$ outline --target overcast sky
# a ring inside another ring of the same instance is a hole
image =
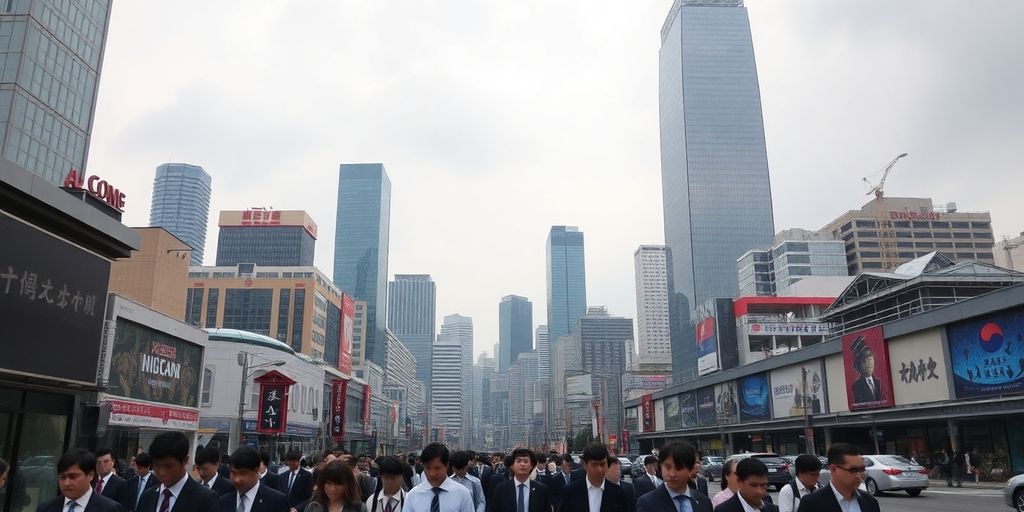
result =
[[[585,234],[589,305],[607,305],[612,314],[635,318],[633,253],[640,244],[663,244],[657,91],[660,30],[672,1],[451,1],[365,0],[269,2],[183,0],[175,2],[119,1],[113,7],[88,167],[127,192],[126,224],[147,225],[155,166],[170,161],[200,164],[214,177],[205,262],[215,263],[218,210],[259,206],[308,210],[319,226],[316,265],[332,275],[338,164],[354,162],[383,162],[393,182],[389,273],[430,273],[437,284],[438,318],[458,312],[475,319],[475,353],[491,352],[498,335],[498,303],[505,294],[525,295],[534,302],[534,324],[546,323],[544,241],[552,224],[578,225]],[[932,197],[938,204],[956,200],[963,211],[991,210],[997,237],[1024,231],[1024,50],[1024,1],[747,0],[763,104],[776,228],[816,228],[868,200],[861,177],[874,174],[898,153],[909,152],[886,183],[888,196]]]

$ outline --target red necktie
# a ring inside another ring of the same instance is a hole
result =
[[[100,478],[97,483],[95,491],[96,493],[101,495],[102,494],[103,486],[103,480],[104,479]]]
[[[385,508],[385,512],[393,512],[393,498],[387,498],[387,504]]]
[[[169,512],[170,508],[170,500],[174,494],[168,489],[163,490],[163,500],[160,507],[159,512]]]

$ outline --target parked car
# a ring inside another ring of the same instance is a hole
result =
[[[724,457],[716,456],[705,456],[700,459],[701,469],[700,474],[712,482],[716,480],[716,478],[720,480],[722,477],[722,465],[725,460]]]
[[[1004,496],[1006,504],[1018,512],[1024,512],[1024,475],[1017,475],[1010,479],[1004,489]]]
[[[929,481],[926,469],[902,456],[894,455],[863,455],[866,469],[864,480],[866,489],[870,494],[878,495],[886,491],[904,491],[911,496],[917,496],[928,487]]]
[[[777,454],[773,453],[744,453],[740,454],[735,454],[729,457],[728,460],[741,460],[750,457],[754,457],[760,459],[767,467],[769,472],[768,481],[768,486],[774,486],[776,491],[780,490],[791,481],[789,470],[790,464]]]

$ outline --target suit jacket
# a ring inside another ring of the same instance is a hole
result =
[[[644,494],[638,498],[637,510],[644,512],[677,512],[678,509],[675,503],[664,484],[662,484],[654,490]],[[691,501],[693,512],[711,512],[714,510],[709,498],[700,494],[691,492]]]
[[[102,495],[120,504],[124,510],[131,510],[134,505],[133,499],[135,494],[132,489],[127,486],[127,480],[112,472],[103,488]],[[95,490],[95,481],[92,486]]]
[[[872,376],[870,378],[873,382],[874,392],[871,391],[868,386],[864,377],[859,378],[854,382],[852,387],[854,403],[860,403],[873,402],[882,400],[880,380]]]
[[[136,505],[139,501],[142,494],[138,489],[141,478],[137,474],[127,481],[126,486],[130,489],[131,502],[129,506],[124,506],[124,502],[122,505],[126,512],[131,512],[136,509]],[[159,481],[156,476],[157,475],[151,473],[146,481],[144,491],[159,485]]]
[[[259,482],[261,486],[266,486],[270,488],[275,490],[279,490],[280,484],[280,478],[278,474],[268,469],[266,473],[262,478],[261,477]]]
[[[572,482],[564,489],[559,512],[590,512],[586,477],[585,479]],[[605,480],[600,512],[630,512],[626,494],[620,486]]]
[[[105,496],[99,495],[93,492],[86,507],[80,512],[123,512],[121,504]],[[37,512],[62,512],[64,509],[64,496],[59,496],[55,499],[41,504],[36,508]],[[121,479],[122,483],[125,480]]]
[[[263,485],[260,485],[251,506],[250,512],[288,512],[289,506],[285,497],[281,492]],[[218,507],[219,512],[235,512],[237,508],[238,490],[221,496],[219,500]]]
[[[516,512],[517,498],[516,482],[512,479],[500,482],[493,488],[491,493],[486,500],[486,512]],[[553,512],[553,506],[549,490],[545,485],[534,480],[529,482],[530,490],[528,512]]]
[[[312,474],[300,468],[293,484],[290,493],[288,488],[290,470],[279,475],[280,480],[278,490],[286,496],[289,506],[292,507],[304,501],[309,500],[312,495],[313,481]]]
[[[636,494],[634,488],[633,484],[620,479],[619,484],[618,484],[623,490],[626,496],[628,508],[629,512],[632,512],[636,510],[637,503],[638,499]]]
[[[633,482],[634,489],[638,499],[649,492],[653,491],[657,488],[649,475],[645,473],[642,477],[636,478]]]
[[[715,510],[715,512],[745,512],[742,504],[740,501],[741,497],[738,493],[728,500],[720,504]],[[778,507],[775,505],[765,500],[763,504],[763,508],[761,510],[764,512],[778,512]],[[865,510],[861,512],[869,512]]]
[[[695,490],[708,497],[708,481],[704,476],[697,475],[695,479],[691,480],[689,484],[690,489]]]
[[[218,501],[219,497],[215,491],[188,477],[183,488],[175,500],[169,512],[217,512]],[[141,512],[157,512],[157,508],[160,486],[154,486],[145,490],[139,501],[136,511]]]
[[[484,465],[483,469],[478,477],[480,479],[482,487],[486,497],[490,492],[493,484],[492,479],[494,472],[490,465]]]
[[[826,486],[804,497],[800,501],[798,512],[842,512],[842,509],[835,497],[831,485]],[[858,490],[857,495],[858,503],[862,512],[880,512],[879,504],[876,498],[865,492]]]
[[[586,475],[584,468],[578,468],[572,470],[570,474],[570,481],[573,482],[577,481],[584,480]]]
[[[560,510],[561,499],[565,489],[568,485],[565,481],[565,474],[559,471],[554,473],[549,480],[550,485],[548,487],[552,500],[552,502],[556,510]],[[570,480],[572,478],[570,473]]]
[[[219,475],[219,472],[211,487],[213,491],[217,493],[218,496],[223,496],[227,494],[235,492],[236,490],[230,480]]]

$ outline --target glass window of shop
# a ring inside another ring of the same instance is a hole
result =
[[[58,490],[58,481],[55,468],[56,462],[68,445],[70,422],[73,414],[75,401],[73,396],[4,388],[0,388],[0,455],[12,465],[7,485],[0,490],[0,512],[36,509],[39,504],[52,498]]]

